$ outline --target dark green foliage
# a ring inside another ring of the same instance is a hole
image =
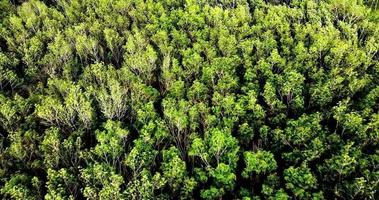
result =
[[[376,0],[134,0],[102,0],[16,1],[0,0],[0,199],[378,199],[379,179],[379,4]]]

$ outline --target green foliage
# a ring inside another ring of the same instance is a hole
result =
[[[272,153],[265,151],[258,150],[257,152],[245,152],[244,155],[246,167],[242,173],[242,176],[246,178],[252,173],[260,174],[261,173],[269,173],[277,169],[277,163]]]
[[[82,170],[81,171],[81,177],[84,181],[85,186],[83,190],[83,194],[85,198],[92,199],[119,199],[123,197],[123,195],[120,190],[122,185],[124,181],[122,176],[116,173],[114,169],[110,165],[96,163]]]
[[[193,140],[189,154],[191,156],[195,156],[200,158],[205,166],[209,167],[212,166],[217,166],[221,163],[226,163],[231,166],[233,170],[236,166],[238,159],[237,152],[238,154],[239,149],[237,141],[231,134],[228,130],[213,129],[205,133],[205,138],[203,139],[197,137],[193,139]]]
[[[9,131],[14,131],[18,128],[19,124],[22,119],[23,116],[27,114],[31,106],[29,101],[25,99],[18,95],[15,95],[12,99],[0,94],[0,120],[2,128]]]
[[[40,104],[36,106],[36,112],[37,116],[41,118],[48,124],[74,129],[78,127],[86,128],[90,128],[93,122],[94,118],[94,111],[91,104],[90,94],[87,92],[83,92],[81,87],[65,81],[57,80],[53,79],[49,84],[50,84],[52,88],[56,89],[57,95],[50,95],[42,99]],[[62,100],[60,100],[59,96],[63,96]]]
[[[228,164],[220,163],[215,169],[210,171],[210,174],[213,179],[214,179],[215,185],[217,185],[219,187],[223,187],[230,190],[231,189],[234,187],[236,176]]]
[[[0,1],[0,199],[271,199],[377,199],[379,179],[379,10],[374,0],[159,0],[112,0]]]
[[[40,145],[40,149],[43,153],[44,159],[44,164],[49,168],[57,168],[59,165],[61,159],[64,159],[62,154],[63,148],[61,143],[62,141],[60,133],[58,128],[52,128],[48,130],[46,130],[43,141]]]
[[[158,172],[153,177],[148,170],[142,170],[142,171],[139,177],[137,178],[132,179],[127,185],[126,189],[124,193],[127,199],[134,199],[132,200],[141,199],[146,200],[154,197],[154,191],[157,190],[161,189],[165,183],[165,181]]]
[[[149,168],[154,161],[155,158],[157,154],[157,150],[154,149],[150,138],[141,138],[134,141],[134,146],[130,151],[126,157],[124,161],[125,165],[131,168],[133,175],[135,178],[139,177],[144,168]]]
[[[109,121],[104,124],[105,131],[96,131],[96,138],[98,143],[93,150],[94,154],[101,158],[108,164],[115,166],[120,160],[121,156],[124,151],[123,147],[124,147],[127,140],[128,131],[122,128],[120,122]]]
[[[266,199],[281,199],[285,200],[290,198],[289,197],[287,193],[285,192],[283,188],[280,188],[280,181],[278,176],[274,174],[273,175],[269,175],[265,181],[262,186],[262,193]]]
[[[310,193],[311,189],[318,187],[317,186],[317,180],[306,165],[302,165],[302,166],[296,168],[292,166],[284,170],[284,178],[286,182],[286,188],[292,191],[295,196],[302,199],[307,199],[314,195]]]
[[[79,190],[78,180],[70,171],[65,168],[62,168],[58,170],[48,169],[48,180],[46,184],[47,184],[47,194],[45,195],[45,199],[75,199],[75,197],[77,197]]]
[[[179,157],[179,152],[175,147],[171,147],[170,149],[164,151],[163,154],[163,162],[161,167],[163,172],[163,176],[167,181],[170,186],[174,191],[178,190],[182,186],[183,182],[186,177],[186,165],[184,161]],[[171,167],[174,166],[176,167]]]
[[[38,184],[38,180],[39,181],[37,177],[33,177],[33,178],[27,175],[23,174],[14,174],[11,179],[7,181],[1,189],[0,191],[2,195],[3,194],[5,198],[20,199],[38,199],[38,192],[40,189]]]

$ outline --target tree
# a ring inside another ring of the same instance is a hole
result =
[[[93,153],[105,161],[105,163],[114,167],[117,167],[117,163],[121,168],[121,158],[123,154],[124,150],[123,148],[127,141],[128,134],[128,130],[123,129],[120,122],[115,122],[109,120],[103,125],[105,130],[103,131],[96,131],[96,138],[98,142],[94,149],[93,148]]]
[[[258,150],[257,152],[245,152],[244,155],[245,159],[246,167],[242,173],[242,174],[246,179],[252,173],[260,174],[263,173],[269,173],[277,169],[277,164],[272,153],[265,151]]]
[[[172,190],[174,196],[178,195],[182,199],[186,199],[190,198],[196,182],[193,178],[188,177],[186,163],[180,158],[180,154],[179,150],[174,147],[172,147],[167,150],[163,150],[163,160],[161,168],[162,170],[162,177],[166,180],[167,184]]]
[[[139,177],[144,169],[147,168],[151,167],[157,154],[157,152],[153,147],[151,143],[151,138],[147,137],[143,137],[134,141],[134,147],[132,148],[124,161],[125,165],[129,167],[131,170],[132,176],[136,179]]]
[[[162,0],[62,0],[56,1],[26,0],[0,1],[0,199],[260,199],[374,199],[378,196],[379,94],[379,11],[376,1],[368,0]]]
[[[156,65],[157,55],[155,51],[145,38],[142,32],[138,30],[134,30],[134,34],[130,34],[124,48],[125,48],[125,53],[124,57],[125,61],[124,66],[132,72],[143,81],[146,83],[150,83],[154,81],[153,76],[154,78],[153,74],[156,69]]]
[[[13,176],[8,180],[6,182],[4,186],[0,191],[6,198],[23,199],[38,199],[39,196],[38,191],[40,191],[40,189],[38,183],[39,179],[35,177],[31,177],[25,174],[16,174]],[[29,183],[33,183],[31,187],[29,187]]]
[[[128,103],[130,97],[129,93],[131,88],[129,81],[127,81],[127,76],[123,77],[123,74],[112,66],[105,66],[101,63],[97,63],[89,66],[84,72],[84,76],[82,80],[82,85],[88,89],[96,98],[95,98],[99,104],[101,110],[104,116],[109,119],[115,119],[122,120],[127,114],[129,110],[130,113],[130,107]]]
[[[92,107],[91,102],[90,96],[88,92],[82,92],[82,88],[78,85],[59,80],[54,79],[49,82],[52,88],[56,88],[57,95],[46,96],[47,98],[42,99],[40,104],[36,108],[37,112],[37,116],[43,119],[46,123],[62,127],[73,128],[77,127],[79,125],[83,126],[83,128],[90,128],[94,120],[94,111]],[[62,95],[64,99],[60,100],[58,95]]]
[[[15,66],[18,62],[17,58],[12,54],[6,55],[8,54],[3,53],[0,47],[0,89],[5,91],[7,87],[8,89],[9,87],[12,91],[13,90],[22,83],[23,80],[18,76],[15,70]]]
[[[294,167],[292,166],[284,170],[284,178],[286,181],[286,188],[293,192],[294,196],[295,196],[302,199],[304,198],[306,199],[311,197],[315,198],[316,197],[317,199],[320,194],[310,192],[313,191],[311,190],[317,187],[317,181],[316,179],[309,169],[306,164],[303,164],[299,167]]]
[[[204,182],[208,180],[208,177],[212,179],[212,184],[210,188],[202,190],[201,194],[202,198],[211,199],[222,197],[226,191],[231,191],[234,187],[234,182],[236,178],[235,171],[238,160],[237,154],[239,150],[236,139],[226,130],[213,129],[205,133],[204,139],[199,138],[197,137],[193,139],[191,147],[188,155],[199,158],[204,167],[200,168],[197,168],[197,174],[200,175],[198,179],[200,182]]]
[[[62,168],[58,170],[48,169],[47,194],[45,195],[45,199],[73,199],[77,198],[79,192],[79,188],[78,181],[77,177],[69,170],[65,168]]]
[[[184,157],[187,151],[189,132],[187,127],[189,126],[189,120],[187,114],[189,107],[189,105],[187,101],[181,100],[178,102],[173,99],[169,98],[171,99],[164,100],[162,104],[163,104],[165,118],[166,118],[168,126],[170,130],[171,135],[176,145],[180,150],[182,155],[182,157]]]
[[[58,168],[59,164],[61,163],[61,159],[64,159],[62,154],[64,150],[61,143],[62,141],[60,133],[58,128],[51,128],[45,132],[44,138],[40,146],[40,148],[43,153],[44,159],[44,164],[49,168],[47,169],[54,168]]]
[[[91,199],[114,199],[112,198],[118,199],[123,198],[123,194],[121,192],[121,186],[124,182],[123,177],[115,172],[115,169],[110,166],[106,164],[95,163],[86,168],[81,170],[81,178],[83,179],[85,186],[83,192],[84,197]]]

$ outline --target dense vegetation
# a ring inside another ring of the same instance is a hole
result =
[[[379,13],[377,0],[80,0],[20,1],[0,0],[0,199],[378,199],[379,178]]]

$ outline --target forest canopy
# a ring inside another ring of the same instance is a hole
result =
[[[377,0],[45,0],[0,0],[0,199],[62,199],[255,199],[379,199],[379,9]]]

